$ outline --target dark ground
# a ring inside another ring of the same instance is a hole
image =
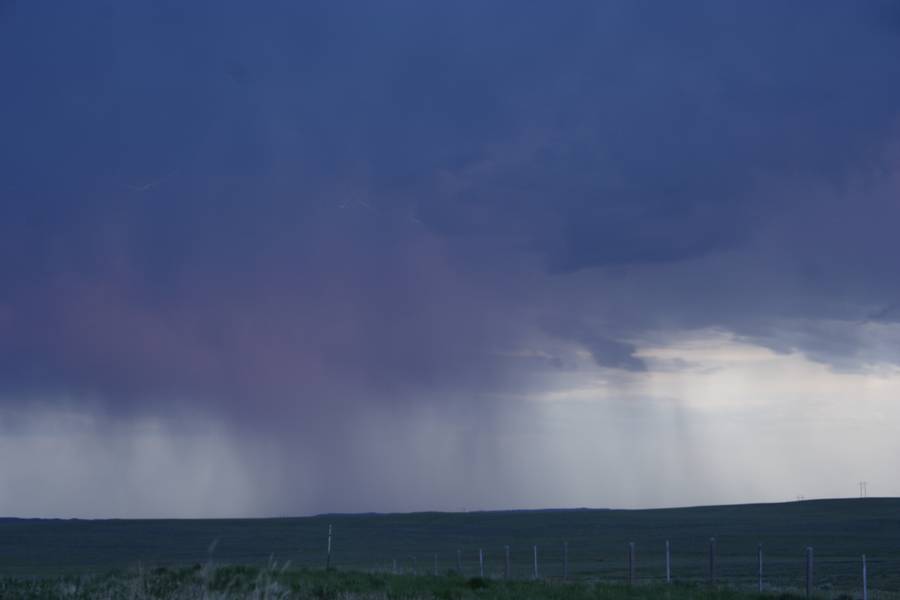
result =
[[[618,582],[623,581],[626,543],[636,543],[637,577],[643,583],[660,582],[664,574],[664,542],[670,539],[675,581],[704,580],[707,574],[709,537],[717,538],[719,580],[730,585],[756,587],[756,544],[764,544],[766,584],[778,588],[797,588],[803,585],[805,546],[814,547],[816,587],[824,593],[859,588],[860,554],[869,558],[870,588],[900,592],[900,498],[873,498],[648,510],[561,510],[496,512],[333,515],[299,518],[213,520],[36,520],[0,519],[0,575],[22,576],[101,572],[116,568],[180,566],[206,563],[264,565],[272,558],[296,567],[324,567],[328,524],[334,527],[333,566],[339,569],[390,569],[395,559],[398,570],[431,573],[436,553],[439,573],[455,569],[457,548],[462,551],[464,575],[476,576],[479,547],[486,553],[486,576],[502,576],[504,545],[511,545],[513,576],[524,578],[531,576],[532,544],[538,544],[541,575],[550,579],[562,577],[563,540],[568,541],[571,578]]]

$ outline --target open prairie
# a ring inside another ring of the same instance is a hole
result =
[[[337,571],[285,569],[274,563],[266,567],[202,567],[169,569],[159,568],[148,571],[115,572],[97,576],[75,576],[35,579],[0,579],[0,597],[21,600],[95,600],[277,600],[309,599],[326,600],[589,600],[647,600],[661,598],[668,600],[734,600],[769,599],[790,600],[803,597],[795,593],[778,591],[777,595],[745,592],[721,586],[715,587],[691,584],[629,586],[597,582],[509,581],[461,577],[454,575],[436,577],[363,573],[350,571]],[[824,597],[848,599],[850,595],[830,594]]]
[[[457,569],[458,550],[465,578],[479,576],[479,549],[484,552],[484,576],[495,580],[504,577],[506,545],[510,546],[511,577],[524,580],[533,577],[533,547],[537,545],[539,577],[551,581],[563,580],[565,541],[568,547],[568,577],[574,581],[619,584],[626,580],[626,550],[630,541],[635,543],[635,577],[640,586],[663,584],[665,579],[665,541],[670,543],[672,580],[677,584],[704,584],[708,578],[710,537],[716,538],[716,580],[727,587],[754,590],[757,584],[757,547],[763,545],[765,587],[770,590],[801,590],[805,584],[805,548],[813,547],[815,591],[829,595],[860,589],[861,555],[868,555],[869,588],[888,592],[900,590],[900,498],[871,498],[645,510],[606,510],[598,509],[438,513],[327,515],[297,518],[210,520],[44,520],[8,519],[0,521],[0,575],[17,577],[78,575],[122,570],[193,567],[197,565],[238,565],[260,569],[273,562],[291,569],[317,569],[325,567],[328,525],[334,526],[332,566],[339,571],[393,572],[431,576],[435,569],[441,576]]]

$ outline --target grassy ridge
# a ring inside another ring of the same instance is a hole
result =
[[[465,575],[477,574],[477,549],[485,549],[487,575],[500,576],[503,570],[503,545],[511,545],[514,577],[530,577],[532,544],[539,545],[541,575],[552,579],[562,574],[562,540],[569,541],[569,572],[574,578],[621,582],[624,575],[624,548],[629,540],[637,543],[638,577],[644,583],[659,582],[663,574],[663,541],[671,540],[674,578],[679,581],[701,580],[705,577],[708,538],[716,536],[720,579],[748,587],[755,584],[757,543],[764,543],[766,583],[781,588],[801,586],[803,574],[803,552],[806,545],[816,548],[816,582],[821,590],[857,589],[859,584],[859,556],[865,552],[870,558],[870,586],[875,589],[900,590],[900,500],[875,498],[650,510],[586,510],[364,515],[329,515],[305,518],[213,520],[0,520],[0,574],[20,575],[99,572],[114,568],[203,564],[209,559],[209,545],[217,539],[213,557],[217,563],[265,566],[271,556],[299,567],[323,567],[327,524],[334,524],[334,566],[340,569],[387,570],[395,559],[400,570],[431,571],[435,553],[440,573],[456,568],[456,549],[462,549]]]

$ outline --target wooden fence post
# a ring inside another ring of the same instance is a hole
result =
[[[479,548],[479,575],[482,579],[484,576],[484,558],[483,549]]]
[[[715,537],[711,537],[709,541],[709,582],[712,586],[716,584],[716,541]]]
[[[457,555],[456,553],[457,563],[457,571],[459,575],[462,575],[463,573],[461,557],[461,550],[457,548]]]
[[[505,545],[505,579],[511,579],[510,556],[510,549],[509,545]]]
[[[327,547],[326,566],[326,570],[331,569],[332,544],[332,526],[330,523],[328,527]]]
[[[667,585],[671,583],[671,565],[670,544],[669,540],[666,540],[665,545],[665,554],[666,581]]]
[[[862,554],[862,573],[863,595],[863,600],[868,600],[867,572],[866,554]]]
[[[635,573],[636,569],[635,560],[635,542],[629,542],[626,555],[627,577],[627,582],[630,587],[635,584]]]
[[[539,577],[538,562],[538,546],[534,544],[533,549],[533,577],[536,581]]]
[[[813,585],[813,547],[806,547],[806,597],[810,598],[812,593]]]
[[[761,542],[758,545],[757,559],[758,565],[758,592],[762,593],[763,589],[763,548]]]

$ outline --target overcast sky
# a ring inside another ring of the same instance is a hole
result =
[[[872,495],[900,495],[900,10],[890,1],[525,2],[140,0],[0,1],[0,516],[286,516],[321,512],[595,506],[644,507],[856,495],[863,479]]]

